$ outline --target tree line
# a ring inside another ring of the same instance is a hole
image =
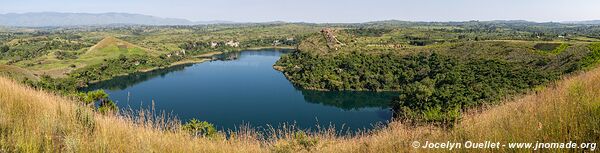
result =
[[[499,58],[474,58],[465,60],[454,55],[448,55],[435,52],[428,53],[424,52],[402,55],[395,53],[371,54],[358,51],[333,55],[313,54],[309,52],[299,51],[283,56],[275,65],[283,68],[284,74],[298,87],[311,90],[328,90],[335,91],[346,90],[369,91],[392,91],[397,92],[397,96],[392,100],[391,105],[395,112],[397,117],[426,122],[451,123],[460,118],[460,113],[465,109],[488,104],[494,104],[508,96],[526,92],[546,84],[566,74],[589,67],[600,61],[600,43],[588,45],[589,52],[579,59],[565,61],[559,60],[554,60],[533,65],[525,62],[511,61]],[[548,66],[557,64],[571,66],[566,68]]]

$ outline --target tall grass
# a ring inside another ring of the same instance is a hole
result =
[[[318,132],[301,132],[292,127],[286,127],[278,129],[272,128],[266,137],[251,128],[243,128],[237,131],[228,133],[227,139],[224,132],[212,137],[193,137],[188,132],[181,130],[181,124],[168,116],[150,111],[117,115],[99,115],[87,107],[79,106],[77,102],[42,91],[35,90],[16,83],[8,79],[0,78],[0,152],[405,152],[409,151],[426,152],[442,152],[448,149],[416,149],[411,146],[412,141],[426,142],[462,142],[469,141],[478,142],[489,141],[506,143],[511,142],[587,142],[598,143],[600,139],[600,68],[575,76],[566,78],[538,92],[508,100],[501,105],[476,109],[466,113],[454,127],[447,129],[434,126],[409,126],[397,121],[392,122],[388,126],[375,131],[354,136],[339,136],[333,129],[327,128]],[[529,152],[533,149],[463,149],[466,152],[487,152],[510,151]],[[586,149],[561,150],[578,153]]]
[[[140,113],[136,116],[126,115],[101,115],[94,112],[89,108],[77,105],[74,101],[41,91],[28,88],[6,79],[0,77],[0,152],[127,152],[258,152],[265,151],[258,140],[245,139],[241,138],[232,140],[196,138],[192,137],[186,132],[178,130],[179,124],[160,116],[147,113]]]

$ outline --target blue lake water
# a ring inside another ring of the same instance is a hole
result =
[[[248,125],[259,128],[271,126],[277,127],[285,123],[292,124],[301,129],[314,129],[318,125],[322,127],[335,126],[337,130],[354,131],[361,129],[372,129],[373,125],[385,123],[392,118],[392,113],[389,107],[389,103],[394,94],[390,93],[362,92],[330,92],[301,90],[297,88],[280,72],[273,69],[272,65],[284,54],[289,51],[271,50],[245,51],[221,55],[220,60],[216,60],[202,63],[177,66],[145,73],[140,73],[121,77],[91,85],[87,90],[104,89],[121,109],[130,109],[151,108],[154,101],[154,109],[158,111],[164,111],[176,116],[184,122],[190,119],[194,118],[212,123],[219,129],[235,129],[243,125]]]

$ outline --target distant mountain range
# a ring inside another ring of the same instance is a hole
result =
[[[16,13],[0,14],[0,26],[32,27],[66,26],[82,26],[105,25],[196,25],[213,24],[234,23],[236,22],[224,21],[200,21],[196,22],[184,19],[172,18],[164,18],[147,15],[126,13],[69,13],[47,12],[39,12],[35,13]],[[591,20],[587,21],[569,21],[561,22],[559,23],[572,24],[589,24],[600,25],[600,20]],[[536,23],[523,20],[494,20],[485,22],[510,23]],[[367,23],[390,22],[412,23],[409,21],[387,20],[389,21],[385,21],[367,22]]]
[[[595,25],[600,24],[600,20],[589,20],[587,21],[570,21],[562,22],[560,23],[575,24],[591,24]]]
[[[195,22],[184,19],[170,18],[163,18],[147,15],[124,13],[99,13],[95,14],[89,13],[68,13],[46,12],[40,12],[38,13],[22,13],[18,14],[14,13],[4,14],[0,14],[0,25],[5,26],[41,27],[52,26],[71,26],[94,25],[115,25],[119,24],[128,25],[191,25],[208,24],[233,23],[228,21],[205,21]]]

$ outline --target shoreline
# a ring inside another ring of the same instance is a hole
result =
[[[167,68],[180,65],[189,64],[195,64],[210,61],[213,59],[208,59],[206,58],[211,58],[216,55],[220,55],[228,52],[218,51],[212,51],[206,53],[189,57],[190,58],[197,58],[195,59],[186,59],[179,61],[171,63],[169,66],[163,67],[159,67],[136,71],[139,72],[148,72],[156,70],[161,69]],[[257,47],[238,49],[240,50],[228,51],[231,52],[238,52],[251,50],[250,51],[256,50],[273,49],[295,49],[295,47],[287,46],[277,47],[279,46],[274,46],[272,47]],[[199,58],[204,58],[202,59],[197,59]]]
[[[210,52],[202,54],[189,57],[189,58],[174,62],[169,65],[165,67],[158,67],[147,69],[136,71],[138,72],[142,72],[142,73],[146,72],[150,72],[156,70],[167,68],[180,65],[191,64],[202,63],[207,61],[211,61],[211,59],[207,59],[212,57],[214,57],[213,56],[222,54],[225,52],[221,52],[213,51],[215,52]]]
[[[281,72],[283,73],[285,78],[290,81],[293,85],[304,90],[317,91],[330,92],[339,91],[358,92],[378,92],[376,93],[383,92],[398,92],[401,90],[378,90],[360,89],[352,89],[334,90],[320,88],[306,87],[301,87],[297,85],[297,83],[285,72],[285,68],[282,66],[274,65],[271,67],[277,71]]]
[[[290,46],[272,46],[270,47],[255,47],[247,48],[239,50],[239,51],[250,50],[256,50],[271,49],[296,49],[296,47]]]
[[[185,59],[171,63],[170,65],[163,67],[157,67],[146,69],[138,70],[132,73],[127,73],[115,75],[107,79],[97,80],[88,82],[88,86],[90,84],[94,84],[100,82],[110,80],[116,77],[125,76],[130,75],[136,73],[144,73],[162,69],[164,69],[176,66],[188,64],[196,64],[211,61],[213,56],[222,54],[227,52],[219,51],[211,51],[206,53],[205,53],[188,57],[189,58]],[[250,50],[254,50],[275,49],[294,49],[294,47],[291,47],[287,46],[285,47],[261,47],[245,48],[237,50],[229,51],[232,52],[238,52]]]

